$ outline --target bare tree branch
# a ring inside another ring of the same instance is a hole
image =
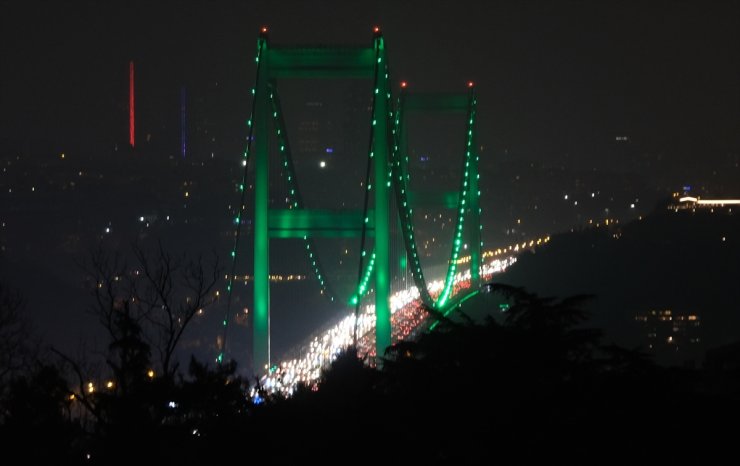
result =
[[[221,272],[218,257],[215,253],[209,261],[204,261],[202,257],[188,258],[185,254],[174,255],[169,252],[160,241],[155,247],[147,248],[139,244],[132,244],[131,249],[135,265],[131,270],[120,253],[108,254],[101,247],[93,253],[86,267],[95,284],[94,292],[95,302],[93,310],[113,341],[120,338],[114,316],[125,307],[138,324],[142,326],[142,338],[149,343],[154,350],[164,376],[173,377],[177,369],[175,354],[185,332],[197,313],[215,302],[213,292],[221,277]]]

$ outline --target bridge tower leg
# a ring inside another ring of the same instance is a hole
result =
[[[254,89],[255,95],[254,125],[255,145],[255,191],[254,200],[255,204],[254,217],[254,282],[253,325],[253,370],[258,374],[268,368],[270,363],[270,325],[269,240],[268,214],[269,210],[269,160],[268,113],[269,109],[268,80],[268,49],[267,38],[263,36],[258,41],[258,70],[257,81]]]
[[[390,189],[389,166],[389,157],[390,137],[388,124],[389,120],[389,99],[386,95],[389,91],[384,41],[382,35],[377,35],[374,42],[377,60],[375,82],[375,102],[373,118],[373,132],[374,136],[373,153],[374,160],[375,222],[375,304],[376,324],[376,357],[379,365],[386,349],[391,345],[391,318],[389,300],[390,296],[389,223],[389,195]]]

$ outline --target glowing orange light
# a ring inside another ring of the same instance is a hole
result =
[[[378,26],[374,26],[373,28],[373,32],[375,33],[379,33],[380,32],[380,28]]]
[[[468,84],[468,88],[472,88],[474,85],[475,84],[471,81],[469,81]]]
[[[406,81],[402,81],[400,84],[401,88],[405,88],[407,87],[407,83]]]
[[[262,26],[261,29],[261,33],[265,34],[266,33],[268,32],[268,28],[266,26]]]

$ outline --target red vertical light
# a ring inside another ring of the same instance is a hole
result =
[[[129,127],[129,141],[132,148],[134,147],[135,143],[135,123],[134,90],[134,62],[130,60],[129,73]]]

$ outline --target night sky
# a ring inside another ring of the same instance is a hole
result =
[[[552,222],[542,220],[544,200],[563,198],[570,186],[536,182],[516,189],[512,181],[527,177],[520,167],[556,167],[569,173],[596,169],[642,177],[643,189],[619,186],[634,197],[649,189],[665,193],[701,172],[704,192],[739,197],[736,184],[711,185],[711,175],[737,173],[740,154],[740,3],[735,1],[438,1],[191,1],[187,2],[89,1],[60,2],[0,0],[0,161],[23,160],[32,166],[21,181],[14,168],[0,180],[3,189],[54,177],[54,167],[44,165],[62,153],[97,163],[91,172],[118,171],[128,136],[128,63],[134,60],[137,72],[137,142],[152,137],[151,149],[130,167],[137,180],[160,177],[167,157],[177,153],[179,141],[179,99],[182,86],[202,111],[191,124],[214,128],[217,159],[233,169],[243,151],[254,76],[254,51],[259,28],[266,24],[273,44],[370,45],[373,25],[380,25],[387,42],[392,82],[409,81],[412,90],[464,90],[468,80],[474,81],[479,98],[478,140],[485,149],[481,154],[488,199],[484,203],[497,225],[487,232],[514,232],[509,223],[539,224],[529,234],[551,233]],[[2,276],[34,299],[28,300],[34,316],[48,329],[68,320],[49,310],[61,299],[77,309],[84,307],[80,284],[64,274],[93,242],[82,230],[100,233],[109,221],[105,209],[128,220],[112,221],[121,245],[131,240],[122,233],[139,226],[136,221],[157,198],[131,184],[117,191],[94,191],[78,204],[61,195],[45,205],[54,219],[88,206],[77,227],[44,222],[32,197],[14,197],[3,191],[0,206],[15,213],[3,216],[3,235]],[[218,185],[203,188],[202,210],[224,206],[218,228],[229,228],[227,205],[237,200]],[[60,239],[46,239],[42,232],[80,229],[72,254],[54,255],[44,249]],[[40,276],[55,283],[45,294],[30,284]],[[590,217],[581,213],[556,226],[561,231]],[[616,137],[629,139],[630,151],[614,150]],[[193,176],[184,169],[170,174],[180,182]],[[514,196],[529,210],[506,204]],[[185,237],[180,226],[164,233]],[[595,182],[574,176],[576,186]],[[509,163],[493,173],[491,163]],[[618,200],[626,209],[635,199]],[[207,159],[206,153],[193,155],[194,160]]]
[[[407,80],[419,89],[455,89],[471,78],[480,86],[483,141],[540,162],[567,153],[584,165],[601,163],[599,147],[617,135],[627,135],[648,150],[664,152],[678,164],[700,156],[706,162],[740,150],[737,127],[740,104],[740,35],[738,3],[730,1],[578,2],[557,1],[425,2],[305,2],[301,1],[193,2],[65,2],[5,1],[0,2],[0,58],[3,70],[0,83],[0,139],[43,138],[56,145],[75,145],[95,151],[125,130],[125,68],[129,58],[137,61],[153,99],[140,102],[141,118],[164,111],[156,105],[187,82],[195,94],[206,91],[206,82],[218,82],[223,124],[239,125],[248,110],[246,91],[251,86],[253,49],[258,26],[268,24],[275,43],[368,44],[372,25],[381,24],[390,50],[392,78]]]

